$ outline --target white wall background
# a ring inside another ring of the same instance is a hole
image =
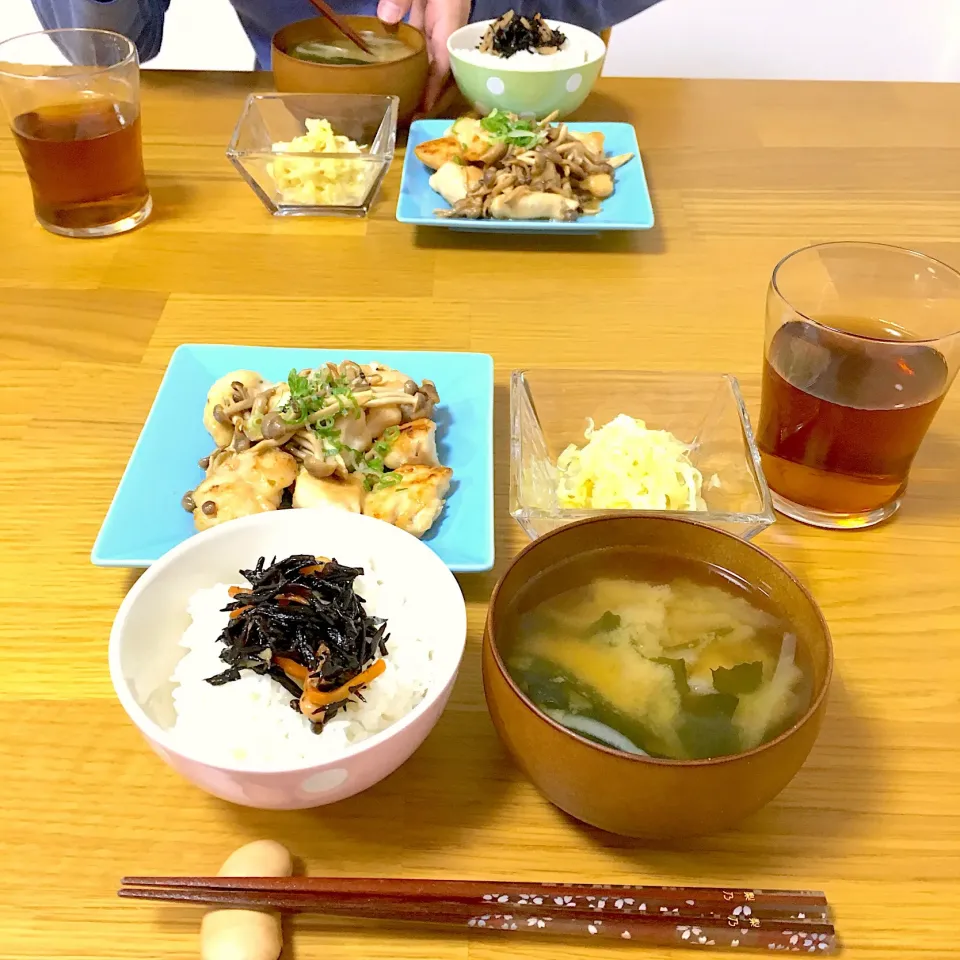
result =
[[[960,81],[960,0],[665,0],[614,30],[605,69],[607,75],[753,78]]]
[[[960,0],[664,0],[648,11],[615,28],[605,70],[606,75],[655,76],[960,81]],[[250,69],[254,56],[227,0],[171,0],[162,52],[147,66],[157,68]],[[29,0],[0,0],[0,36],[9,36],[39,27]]]

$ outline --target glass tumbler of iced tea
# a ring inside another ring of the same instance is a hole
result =
[[[897,511],[906,488],[911,463],[955,375],[960,357],[960,273],[943,263],[913,251],[875,243],[837,242],[811,246],[789,254],[775,267],[767,295],[761,413],[757,439],[764,470],[777,510],[797,520],[825,528],[860,528],[879,523]]]
[[[0,43],[0,95],[31,184],[36,215],[42,226],[57,234],[73,237],[103,237],[133,229],[150,214],[152,203],[144,174],[141,145],[138,55],[133,43],[119,34],[95,29],[60,29],[22,35]]]

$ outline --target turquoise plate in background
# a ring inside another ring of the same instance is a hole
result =
[[[601,131],[605,138],[605,149],[608,156],[632,152],[635,157],[615,172],[615,190],[612,196],[603,201],[600,213],[571,222],[506,220],[455,220],[436,216],[435,210],[449,206],[428,184],[432,171],[415,156],[414,148],[421,143],[444,136],[453,120],[418,120],[411,125],[404,159],[396,218],[402,223],[465,230],[515,233],[596,233],[602,231],[646,230],[654,226],[654,211],[640,156],[636,133],[632,124],[609,122],[571,122],[569,128],[578,132]]]
[[[173,547],[196,532],[192,516],[180,506],[182,494],[200,483],[204,473],[196,461],[210,453],[214,444],[201,422],[207,392],[215,380],[234,369],[253,369],[270,381],[285,380],[291,368],[300,369],[350,359],[360,363],[378,361],[400,370],[417,380],[433,379],[441,399],[436,411],[438,452],[441,463],[454,469],[451,487],[442,516],[423,539],[453,571],[488,571],[494,563],[493,497],[493,360],[486,354],[430,352],[339,350],[186,344],[176,348],[90,555],[93,563],[100,566],[147,567]]]

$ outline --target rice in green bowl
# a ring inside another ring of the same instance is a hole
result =
[[[607,46],[600,37],[580,27],[556,21],[548,21],[550,26],[561,31],[567,37],[563,47],[554,54],[544,55],[530,51],[523,51],[506,58],[477,50],[480,43],[492,20],[468,25],[453,33],[448,42],[452,71],[460,91],[480,114],[487,115],[494,109],[540,119],[556,111],[560,118],[567,116],[583,103],[600,74]]]

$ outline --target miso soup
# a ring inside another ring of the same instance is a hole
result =
[[[358,65],[387,62],[401,59],[413,52],[411,48],[396,37],[379,35],[369,31],[361,31],[359,35],[370,49],[372,54],[367,53],[346,37],[339,37],[328,40],[303,41],[294,45],[289,52],[291,56],[304,61],[327,64]]]
[[[599,552],[571,560],[550,578],[562,588],[546,591],[542,577],[528,585],[507,620],[503,652],[509,673],[525,694],[542,712],[580,736],[628,753],[675,760],[705,759],[735,754],[757,747],[793,726],[810,706],[813,687],[810,659],[791,629],[763,594],[709,564],[625,549]]]

